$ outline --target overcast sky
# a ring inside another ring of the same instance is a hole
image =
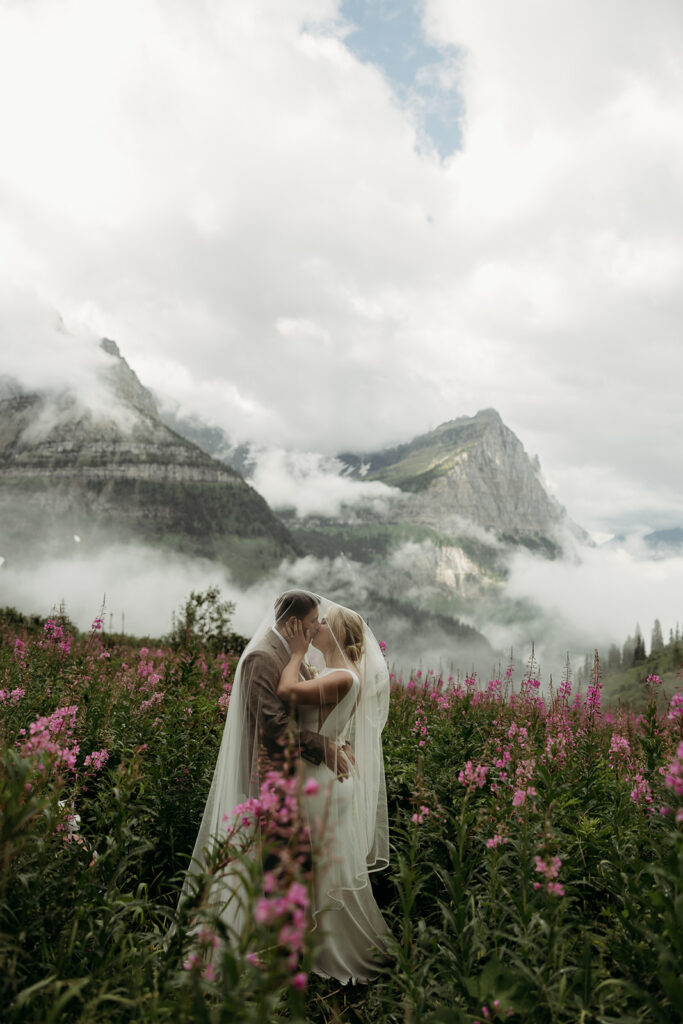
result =
[[[597,533],[628,525],[667,526],[683,522],[683,344],[683,6],[679,0],[423,0],[224,0],[0,0],[0,258],[6,283],[0,315],[5,370],[53,381],[87,375],[89,338],[112,336],[143,382],[225,429],[232,438],[320,452],[375,448],[409,438],[446,420],[493,406],[540,462],[551,488],[578,522]],[[77,342],[47,326],[53,308],[63,316]]]

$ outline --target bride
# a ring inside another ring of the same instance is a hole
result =
[[[299,723],[338,743],[347,754],[348,772],[339,776],[324,762],[305,766],[305,776],[319,784],[315,794],[305,798],[305,810],[311,832],[315,865],[313,914],[316,931],[313,966],[314,973],[343,982],[366,982],[376,975],[377,957],[385,951],[386,924],[374,899],[368,873],[387,864],[386,800],[380,732],[386,718],[388,695],[388,674],[379,648],[362,618],[352,610],[330,605],[311,642],[324,659],[324,667],[312,680],[301,680],[300,671],[311,635],[297,619],[284,632],[292,654],[280,677],[277,693],[284,701],[297,708]],[[331,833],[331,843],[322,841]]]
[[[298,754],[297,769],[305,781],[302,812],[310,830],[314,867],[312,919],[314,945],[313,972],[343,982],[366,982],[377,974],[377,958],[383,958],[387,927],[372,894],[369,873],[388,865],[388,824],[381,735],[389,710],[389,677],[385,660],[369,627],[357,613],[303,590],[281,594],[249,643],[237,667],[218,759],[181,900],[190,892],[194,875],[204,867],[212,839],[223,834],[235,807],[257,796],[266,771],[285,763],[285,745]],[[211,899],[230,935],[239,936],[245,923],[241,917],[243,900],[232,898],[240,887],[239,873],[217,879]]]

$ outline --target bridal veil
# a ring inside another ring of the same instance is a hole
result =
[[[381,734],[389,711],[389,675],[385,659],[369,626],[362,620],[362,655],[353,661],[337,643],[338,657],[360,682],[342,727],[333,737],[333,749],[338,752],[346,741],[351,745],[355,762],[348,779],[334,780],[333,798],[324,807],[324,851],[324,879],[328,906],[344,905],[344,893],[369,886],[368,873],[385,867],[389,860],[388,817]],[[183,892],[186,896],[196,875],[200,874],[206,863],[207,853],[214,842],[224,839],[234,817],[233,808],[260,794],[263,747],[253,725],[268,709],[260,707],[249,670],[250,657],[269,643],[276,652],[283,639],[275,633],[276,618],[281,619],[290,593],[279,594],[257,628],[237,666],[219,753]],[[229,931],[240,931],[239,901],[232,900],[222,908],[221,916]],[[321,621],[331,612],[355,613],[319,595],[304,591],[316,603]],[[306,656],[308,675],[326,671],[321,654],[312,646]],[[320,705],[312,730],[325,732],[325,721],[334,709]],[[314,762],[304,749],[300,768],[304,773]],[[320,833],[321,822],[317,821],[311,831]],[[292,723],[291,736],[296,736],[298,726]],[[328,763],[334,774],[338,766]]]

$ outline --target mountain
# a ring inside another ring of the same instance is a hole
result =
[[[646,546],[651,553],[653,558],[662,558],[669,557],[673,555],[681,555],[683,552],[683,527],[674,527],[667,529],[661,529],[653,531],[645,535],[643,539]]]
[[[180,414],[177,404],[170,402],[167,397],[151,391],[157,404],[160,418],[171,430],[190,441],[212,457],[233,469],[246,479],[253,471],[255,465],[250,445],[233,445],[223,429],[216,426],[210,426],[194,414]]]
[[[518,438],[491,408],[444,424],[404,445],[366,454],[345,452],[338,456],[346,475],[358,481],[380,481],[393,489],[380,511],[375,508],[342,508],[337,516],[297,518],[288,513],[282,516],[296,539],[313,554],[332,556],[341,554],[366,563],[381,563],[394,588],[431,587],[449,596],[472,597],[504,581],[511,556],[522,547],[550,559],[571,553],[575,542],[589,543],[588,535],[570,520],[562,506],[545,490],[537,458],[529,458]]]
[[[634,557],[657,560],[683,555],[683,528],[678,526],[669,528],[658,529],[645,532],[641,529],[631,534],[619,533],[604,543],[603,547],[615,549],[624,549],[629,551]]]
[[[591,544],[589,536],[570,520],[562,506],[545,490],[538,459],[528,456],[521,442],[494,409],[484,409],[472,417],[464,416],[447,422],[405,444],[369,453],[344,452],[337,456],[338,472],[358,483],[354,504],[341,504],[336,514],[300,516],[291,508],[275,508],[300,546],[312,555],[328,558],[346,558],[372,568],[373,585],[396,592],[434,589],[444,595],[471,598],[505,581],[511,556],[522,548],[549,559],[573,554],[575,543]],[[165,409],[166,422],[228,464],[239,466],[247,478],[254,472],[260,453],[246,445],[235,447],[221,428],[210,428],[194,417],[180,417]],[[381,482],[390,487],[383,501],[363,499],[363,482]]]
[[[15,562],[37,561],[43,554],[73,550],[75,543],[92,550],[116,541],[138,540],[180,553],[217,559],[229,567],[238,580],[248,581],[301,551],[281,521],[271,511],[264,499],[233,470],[163,424],[154,399],[124,360],[114,342],[105,338],[100,345],[107,357],[97,380],[97,402],[68,391],[26,393],[16,382],[5,377],[0,384],[0,519],[1,555]]]
[[[350,475],[367,480],[378,480],[395,487],[411,497],[402,506],[401,519],[439,527],[454,517],[492,533],[498,541],[546,550],[549,555],[559,554],[562,547],[562,533],[566,528],[577,537],[583,534],[568,518],[562,506],[545,491],[537,458],[531,459],[516,436],[493,409],[486,409],[471,417],[462,417],[448,422],[404,445],[365,455],[347,453],[340,455]]]

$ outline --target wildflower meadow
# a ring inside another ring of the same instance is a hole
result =
[[[681,1019],[683,1003],[683,697],[648,677],[642,711],[603,705],[598,655],[587,691],[577,693],[568,674],[555,691],[540,685],[533,660],[490,681],[417,672],[394,681],[384,747],[392,846],[391,866],[373,877],[376,898],[392,930],[392,961],[372,985],[345,988],[310,974],[310,866],[297,849],[300,780],[297,774],[267,776],[259,799],[241,808],[179,909],[178,900],[215,763],[239,651],[188,635],[187,642],[138,641],[105,633],[98,617],[86,635],[75,630],[64,615],[33,621],[6,610],[0,619],[0,1004],[3,1022],[260,1022],[265,1021],[469,1024],[480,1022],[669,1022]],[[228,945],[209,902],[210,880],[229,860],[241,859],[249,899],[240,943]],[[250,826],[257,818],[263,826],[259,857],[249,850]]]

